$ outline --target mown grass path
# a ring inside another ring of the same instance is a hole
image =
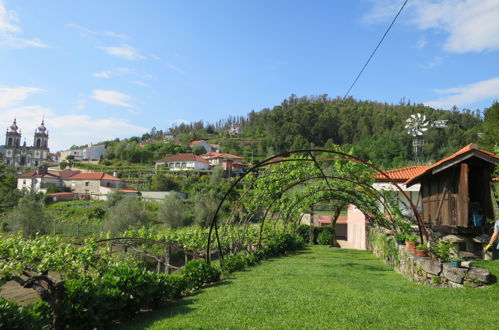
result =
[[[296,255],[269,260],[256,267],[251,267],[244,271],[235,273],[223,281],[177,301],[164,309],[142,315],[121,327],[123,329],[216,328],[245,329],[249,328],[260,329],[290,328],[295,329],[364,329],[368,328],[413,329],[499,329],[499,284],[483,289],[447,289],[424,287],[408,281],[367,251],[332,249],[322,246],[314,246]],[[485,264],[495,275],[499,275],[499,260]]]

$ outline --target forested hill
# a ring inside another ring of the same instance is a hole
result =
[[[346,100],[338,99],[330,99],[326,96],[297,98],[292,96],[273,108],[250,113],[247,119],[242,121],[244,137],[261,137],[267,148],[273,148],[275,152],[308,148],[312,143],[316,146],[335,144],[352,147],[357,155],[374,162],[384,167],[396,167],[406,165],[412,158],[412,136],[408,135],[404,127],[406,119],[412,114],[419,113],[426,115],[430,122],[437,120],[448,120],[448,127],[443,129],[429,128],[423,138],[425,142],[424,151],[427,162],[437,160],[472,142],[477,142],[482,122],[481,111],[459,110],[448,111],[438,110],[422,105],[414,105],[406,102],[396,105],[367,101],[357,101],[351,98]]]
[[[292,150],[307,149],[311,146],[330,148],[334,145],[340,145],[363,159],[370,161],[385,169],[407,166],[413,164],[413,138],[405,130],[406,119],[417,113],[424,114],[431,123],[437,120],[448,120],[446,128],[429,128],[424,135],[424,163],[431,163],[449,155],[470,143],[478,143],[481,147],[492,151],[495,146],[499,145],[499,103],[494,103],[486,112],[455,109],[451,111],[438,110],[425,106],[402,101],[397,105],[368,101],[359,101],[352,98],[344,100],[338,98],[332,99],[326,96],[304,97],[298,98],[293,95],[276,107],[251,112],[245,117],[229,117],[213,123],[194,122],[173,127],[169,131],[181,145],[174,144],[173,139],[168,143],[149,143],[164,140],[167,133],[155,128],[141,137],[106,142],[107,147],[103,160],[104,164],[117,165],[131,163],[152,164],[154,160],[180,152],[190,152],[189,142],[201,139],[220,145],[223,152],[242,156],[245,162],[255,162],[275,154]],[[230,136],[228,132],[230,127],[236,125],[243,129],[238,136]]]

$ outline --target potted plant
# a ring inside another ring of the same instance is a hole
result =
[[[455,256],[457,257],[451,257],[450,260],[450,264],[452,267],[459,268],[461,267],[462,258]]]
[[[415,253],[415,249],[417,238],[414,236],[410,236],[410,235],[406,237],[405,240],[406,247],[410,252]]]
[[[395,238],[397,242],[397,244],[402,245],[406,244],[405,243],[405,241],[406,235],[402,233],[397,233],[395,236]]]
[[[430,249],[429,250],[430,255],[434,258],[439,260],[442,262],[447,262],[450,260],[450,256],[452,247],[452,243],[448,241],[443,240],[439,240],[438,243],[434,243],[432,244]]]
[[[428,256],[428,249],[426,245],[422,244],[418,244],[415,251],[416,253],[416,255],[423,257]]]

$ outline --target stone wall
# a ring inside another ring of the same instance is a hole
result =
[[[456,268],[451,266],[450,263],[442,262],[426,257],[420,257],[408,251],[404,245],[398,245],[394,238],[386,235],[382,229],[374,228],[369,228],[368,237],[368,249],[375,255],[381,258],[388,264],[405,277],[417,283],[429,286],[453,288],[461,288],[465,286],[474,287],[479,287],[487,285],[491,282],[491,275],[489,271],[485,269],[472,267],[464,267]]]

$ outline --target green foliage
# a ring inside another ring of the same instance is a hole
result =
[[[118,234],[132,227],[140,227],[146,224],[147,219],[144,213],[142,212],[140,203],[136,198],[132,197],[125,197],[125,198],[116,203],[114,207],[109,210],[108,218],[104,221],[103,226],[103,230],[114,234]]]
[[[436,243],[433,243],[430,248],[430,253],[441,261],[446,262],[450,261],[451,254],[453,250],[453,247],[451,242],[444,240],[440,240]]]
[[[39,303],[33,306],[24,307],[20,306],[13,302],[10,302],[0,297],[0,329],[23,330],[36,330],[44,328],[48,328],[49,323],[48,316],[48,312],[43,303]]]
[[[400,262],[398,251],[398,246],[394,238],[385,235],[379,232],[375,229],[371,229],[368,233],[368,240],[369,244],[373,247],[373,250],[378,251],[380,257],[386,260],[390,265],[394,266],[399,264]]]
[[[225,257],[223,261],[221,269],[224,274],[228,274],[237,271],[242,270],[246,267],[254,263],[256,258],[251,254],[234,254]]]
[[[416,244],[416,250],[424,251],[428,251],[428,247],[426,245],[422,244],[418,244],[417,246]]]
[[[19,200],[23,195],[21,191],[17,190],[17,180],[16,178],[17,174],[15,168],[5,165],[0,161],[0,215],[10,210],[16,206]]]
[[[36,233],[42,234],[46,233],[51,220],[49,215],[45,211],[44,207],[37,199],[37,197],[31,194],[27,194],[21,199],[16,207],[8,217],[7,221],[10,229],[16,232],[22,232],[25,236],[29,236],[33,237]]]
[[[499,103],[495,102],[491,107],[485,110],[483,126],[483,135],[480,141],[484,148],[488,150],[493,150],[499,147]]]
[[[200,287],[204,284],[210,283],[218,281],[220,274],[220,270],[214,267],[209,265],[203,260],[198,259],[189,261],[182,270],[182,274],[185,279],[187,288],[196,289]]]
[[[329,245],[331,242],[331,231],[329,230],[324,230],[324,229],[319,232],[320,233],[316,236],[317,238],[317,243],[320,245]]]
[[[179,189],[179,184],[173,179],[171,177],[160,174],[152,176],[148,189],[154,191],[178,191]]]
[[[295,251],[303,248],[305,244],[304,240],[300,236],[296,236],[288,233],[279,233],[272,236],[264,242],[263,247],[259,250],[255,252],[255,257],[259,260],[264,259],[270,257],[276,257],[291,251]]]
[[[177,194],[170,194],[165,197],[160,207],[158,212],[159,220],[163,223],[170,228],[176,228],[184,226],[187,224],[186,207],[182,201]]]

